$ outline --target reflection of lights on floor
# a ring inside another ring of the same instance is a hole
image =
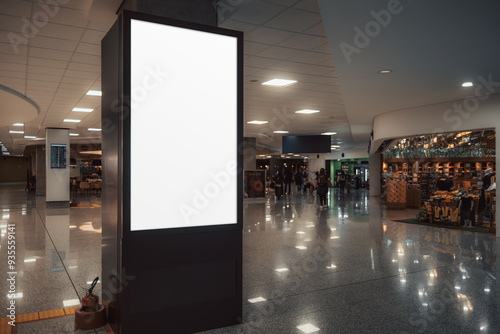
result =
[[[295,248],[300,250],[304,250],[308,248],[305,246],[296,246]]]
[[[333,269],[337,268],[337,266],[333,264],[329,265],[331,266],[326,266],[327,269]]]
[[[287,268],[279,268],[274,270],[277,272],[285,272],[290,270]]]
[[[247,300],[251,303],[256,303],[265,301],[267,300],[262,297],[257,297],[255,298],[249,299]]]
[[[485,287],[484,292],[489,293],[491,291],[490,288],[486,288]]]
[[[304,234],[306,233],[302,231],[298,231],[295,233],[300,234]]]
[[[333,236],[329,239],[338,239],[341,237],[337,236]]]
[[[455,286],[456,291],[457,290],[461,290],[461,287],[459,286]]]
[[[312,333],[320,330],[320,329],[313,325],[309,323],[307,324],[303,324],[296,327],[304,333]]]

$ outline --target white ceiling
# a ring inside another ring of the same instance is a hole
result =
[[[471,93],[458,86],[466,78],[493,75],[500,78],[499,63],[495,58],[499,53],[499,21],[496,17],[500,4],[495,1],[474,2],[466,0],[436,2],[428,0],[405,2],[404,9],[361,53],[354,55],[352,63],[347,63],[339,48],[339,42],[352,42],[355,26],[363,26],[372,19],[369,11],[387,8],[388,1],[376,0],[342,1],[320,0],[321,14],[317,0],[246,0],[230,13],[225,13],[221,27],[243,31],[245,35],[244,102],[245,136],[257,137],[260,146],[280,149],[281,135],[271,133],[275,130],[288,130],[292,134],[316,134],[334,130],[333,143],[341,142],[342,150],[367,146],[373,117],[383,112],[462,98]],[[89,0],[61,1],[68,4],[55,8],[37,0],[0,0],[0,84],[25,95],[39,106],[40,114],[25,123],[25,134],[44,138],[45,127],[67,127],[81,136],[71,138],[72,142],[100,142],[100,133],[86,131],[90,127],[100,127],[100,98],[84,95],[90,89],[100,89],[100,41],[113,23],[120,0],[98,1]],[[17,134],[9,134],[10,126],[0,126],[0,140],[13,155],[23,154],[25,145],[34,143]],[[298,83],[284,88],[262,86],[261,83],[272,78],[293,79]],[[17,113],[13,105],[5,108],[2,103],[0,118]],[[309,115],[295,114],[296,109],[319,109],[320,113]],[[91,113],[75,113],[70,110],[76,106],[96,109]],[[394,69],[393,74],[382,76],[376,72],[385,68]],[[64,118],[82,119],[78,124],[62,122]],[[252,120],[270,121],[265,125],[246,124]],[[17,46],[10,42],[14,36],[22,40]],[[37,27],[27,22],[42,18]]]

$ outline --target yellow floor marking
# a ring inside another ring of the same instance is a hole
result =
[[[16,323],[21,323],[26,322],[39,320],[39,315],[40,314],[37,312],[32,313],[19,315],[16,316]]]
[[[66,315],[74,315],[77,308],[81,307],[79,306],[73,306],[75,307],[64,308],[64,311]]]
[[[51,310],[39,312],[39,316],[40,320],[58,317],[63,316],[65,316],[64,310],[62,309],[54,309],[56,310]]]

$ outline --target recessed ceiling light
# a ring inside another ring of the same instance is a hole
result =
[[[86,95],[95,96],[102,96],[102,91],[98,90],[89,90],[86,94]]]
[[[9,129],[9,133],[12,134],[24,134],[24,131],[10,130]]]
[[[472,87],[473,85],[473,83],[471,82],[464,82],[463,84],[462,82],[462,87]]]
[[[382,74],[387,74],[392,73],[392,70],[381,70],[377,73]]]
[[[69,136],[79,136],[79,134],[77,133],[69,133]]]
[[[76,107],[72,109],[72,111],[77,112],[85,112],[89,113],[93,111],[95,109],[91,108],[84,108]]]
[[[78,123],[82,120],[74,119],[64,119],[63,122],[76,123]]]
[[[301,110],[295,111],[295,113],[308,114],[317,113],[321,111],[318,110],[305,109]]]
[[[101,131],[101,128],[89,128],[86,130],[91,131]]]
[[[255,120],[247,122],[249,124],[257,124],[259,125],[268,123],[268,121],[262,121]]]
[[[283,134],[289,133],[289,131],[283,130],[276,130],[278,131],[273,131],[273,133],[280,134],[280,133]]]
[[[15,123],[11,126],[21,127],[24,126],[24,123]]]
[[[35,139],[38,137],[34,136],[29,136],[25,135],[24,138],[27,139]]]
[[[338,148],[341,146],[337,145],[331,145],[332,148]]]
[[[262,83],[262,85],[266,85],[273,86],[284,87],[293,84],[297,82],[296,80],[278,79],[273,79]]]
[[[323,132],[325,133],[321,133],[321,135],[334,135],[338,133],[335,132]]]
[[[301,155],[295,154],[294,155],[294,156],[298,156],[297,157]]]

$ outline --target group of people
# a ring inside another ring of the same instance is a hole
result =
[[[331,181],[326,174],[325,169],[321,168],[319,172],[316,172],[316,184],[309,180],[307,171],[306,170],[293,173],[290,168],[286,168],[283,174],[279,170],[274,178],[275,188],[275,194],[278,200],[285,194],[290,195],[292,191],[292,183],[295,182],[297,193],[309,192],[310,194],[315,188],[319,197],[321,210],[327,207],[326,200],[328,189],[331,185]]]

